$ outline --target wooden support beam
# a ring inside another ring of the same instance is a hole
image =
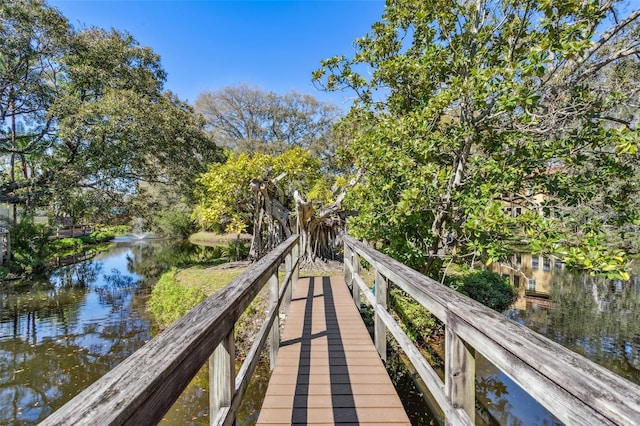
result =
[[[374,335],[375,345],[382,360],[386,362],[387,358],[386,327],[384,321],[378,313],[376,308],[374,328]],[[376,271],[375,278],[375,297],[377,306],[386,312],[388,309],[388,283],[386,278],[378,271]]]
[[[292,285],[290,284],[288,285],[286,281],[282,284],[286,286],[282,309],[286,314],[288,311],[292,296]],[[285,258],[285,276],[292,275],[294,262],[293,253],[289,252]]]
[[[454,409],[462,409],[470,419],[471,423],[474,423],[475,415],[475,351],[466,344],[456,333],[456,323],[457,319],[453,315],[449,313],[446,327],[445,344],[445,392],[451,403]],[[453,424],[448,421],[447,424]]]
[[[275,367],[277,354],[280,343],[280,321],[279,316],[277,312],[270,332],[270,336],[269,340],[270,344],[270,348],[269,352],[270,356],[270,367],[272,371]],[[279,300],[279,294],[278,275],[277,270],[270,278],[268,282],[269,290],[269,306],[272,307],[277,305]]]
[[[210,397],[210,425],[216,425],[221,423],[220,418],[225,418],[224,413],[231,405],[233,396],[235,392],[235,350],[234,329],[230,332],[218,346],[209,359]]]
[[[292,259],[294,264],[291,286],[292,288],[292,293],[296,289],[298,282],[299,277],[300,249],[300,244],[298,240],[291,250]]]
[[[345,282],[350,289],[352,289],[354,284],[351,271],[352,259],[352,251],[348,245],[344,245],[343,266],[343,270]]]
[[[353,282],[353,276],[360,274],[360,258],[356,252],[352,252],[353,256],[352,257],[352,265],[353,269],[352,274],[352,279],[351,281],[353,289],[352,290],[353,300],[357,310],[361,312],[361,292],[358,286]]]

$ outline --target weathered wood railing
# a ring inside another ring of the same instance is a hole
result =
[[[225,288],[203,302],[57,411],[43,421],[43,425],[142,425],[155,424],[162,418],[192,379],[208,359],[210,369],[210,424],[232,424],[241,399],[260,357],[260,352],[270,340],[270,355],[273,365],[279,344],[279,310],[291,302],[291,291],[298,278],[298,236],[292,236],[268,254]],[[267,317],[236,377],[235,362],[234,324],[268,282],[270,302]],[[284,261],[285,277],[279,285],[278,270]]]
[[[345,281],[353,287],[354,302],[359,306],[362,292],[375,311],[375,342],[381,357],[386,358],[386,330],[390,331],[413,364],[445,415],[447,425],[474,425],[475,409],[475,353],[480,353],[559,419],[568,425],[640,425],[640,387],[616,375],[608,370],[565,348],[461,294],[446,287],[348,236],[345,239]],[[401,329],[387,309],[388,288],[391,283],[404,290],[445,324],[445,378],[444,383]],[[375,296],[360,276],[360,256],[375,269]]]

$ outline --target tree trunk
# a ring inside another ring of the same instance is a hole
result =
[[[250,253],[250,258],[257,259],[261,257],[291,235],[297,232],[300,237],[300,255],[302,263],[311,263],[339,258],[347,213],[341,207],[347,188],[354,185],[359,177],[354,180],[336,196],[336,201],[316,212],[311,202],[305,200],[303,196],[296,190],[293,195],[293,199],[288,203],[283,193],[276,184],[284,175],[274,178],[252,179],[251,188],[256,195],[256,207],[254,218],[253,238]],[[296,206],[296,220],[286,206],[293,202]]]
[[[11,112],[11,144],[12,150],[10,158],[10,177],[11,183],[15,183],[15,159],[17,148],[17,133],[16,122],[15,101],[11,99],[10,103],[9,108]],[[17,224],[17,205],[15,202],[12,204],[13,216],[13,222],[14,228]],[[12,97],[14,93],[14,89],[12,87],[10,90],[10,96]]]

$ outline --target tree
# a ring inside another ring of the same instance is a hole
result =
[[[58,61],[62,56],[70,34],[68,22],[54,10],[37,1],[19,1],[10,4],[6,2],[0,3],[0,38],[2,45],[0,52],[0,155],[8,157],[8,167],[1,179],[7,190],[4,200],[16,200],[17,180],[31,178],[37,171],[38,164],[42,161],[42,154],[50,144],[53,121],[46,113],[54,98],[59,75],[61,68]],[[17,216],[14,203],[14,225]]]
[[[294,148],[280,155],[232,153],[225,164],[214,164],[200,179],[199,203],[195,211],[200,224],[205,227],[224,230],[236,234],[247,231],[252,232],[253,236],[250,254],[251,258],[259,258],[297,231],[301,236],[301,253],[302,261],[314,262],[317,258],[328,259],[336,256],[335,239],[341,235],[345,218],[341,208],[345,183],[339,178],[334,180],[320,173],[320,161],[312,156],[311,152],[298,148]],[[307,194],[309,201],[305,200],[301,193]]]
[[[57,11],[39,0],[25,0],[2,4],[2,41],[13,49],[0,53],[2,70],[2,123],[12,122],[10,127],[23,131],[17,138],[14,130],[2,134],[0,153],[20,158],[24,173],[18,178],[10,166],[10,176],[0,183],[0,199],[32,209],[38,206],[57,205],[82,197],[119,204],[136,192],[138,183],[142,181],[181,186],[187,195],[196,176],[205,171],[208,162],[221,160],[221,152],[205,135],[202,122],[187,104],[162,88],[165,77],[158,55],[148,48],[140,46],[132,36],[123,32],[93,28],[75,31]],[[22,68],[16,72],[14,62]]]
[[[165,75],[160,65],[158,56],[148,48],[143,48],[128,34],[115,31],[107,32],[100,29],[88,29],[79,34],[64,61],[69,78],[50,111],[59,117],[58,138],[51,168],[57,171],[57,181],[68,180],[71,186],[105,191],[113,195],[132,193],[127,188],[133,188],[141,181],[180,185],[183,189],[190,187],[194,178],[205,169],[204,165],[219,158],[218,149],[203,135],[202,125],[189,106],[170,93],[161,91]]]
[[[620,72],[622,67],[638,68],[638,22],[639,10],[622,17],[615,1],[553,2],[544,0],[455,2],[408,0],[388,1],[382,20],[373,25],[371,33],[355,41],[356,53],[352,58],[338,56],[322,61],[322,68],[314,73],[314,80],[329,90],[353,89],[359,96],[349,114],[348,125],[358,129],[349,156],[364,173],[363,183],[351,193],[351,204],[361,212],[351,223],[351,231],[360,237],[382,242],[390,254],[417,268],[434,272],[443,256],[481,254],[488,262],[506,254],[506,242],[524,238],[534,250],[557,252],[574,261],[579,261],[562,247],[574,243],[559,220],[539,214],[544,208],[582,205],[596,200],[596,194],[614,189],[637,160],[638,124],[629,118],[629,110],[638,111],[627,101],[638,93],[638,80],[618,80],[619,86],[602,85],[606,74]],[[602,250],[590,254],[596,259],[594,270],[619,271],[623,261],[617,252]],[[506,211],[504,201],[516,199],[527,213],[514,218]],[[622,200],[637,197],[637,186],[610,194]],[[625,211],[616,216],[623,221],[638,219],[638,212]],[[544,205],[533,201],[538,194]]]
[[[313,159],[310,152],[299,148],[295,148],[277,156],[266,154],[256,153],[251,155],[244,153],[232,153],[225,163],[215,163],[210,166],[208,171],[199,178],[200,186],[198,192],[199,203],[196,209],[196,215],[200,224],[206,229],[224,229],[231,223],[234,218],[241,219],[248,225],[253,222],[253,217],[255,210],[255,195],[251,188],[252,179],[273,178],[284,175],[279,182],[283,198],[285,193],[292,194],[294,190],[308,191],[320,176],[319,171],[320,165],[318,159]]]
[[[213,139],[218,145],[250,154],[258,152],[274,155],[279,155],[292,148],[298,147],[310,150],[314,155],[331,165],[339,139],[333,135],[332,128],[339,116],[339,110],[332,104],[321,102],[312,96],[293,92],[281,95],[248,85],[232,86],[216,92],[205,92],[199,95],[194,107],[204,118],[207,124],[207,129]]]

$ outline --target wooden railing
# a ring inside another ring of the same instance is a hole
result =
[[[618,376],[604,368],[455,291],[444,286],[352,238],[346,236],[344,249],[345,282],[353,287],[354,302],[359,306],[362,292],[375,311],[375,342],[381,357],[386,358],[386,330],[391,333],[411,361],[445,415],[447,425],[473,425],[475,418],[475,354],[480,353],[566,425],[640,425],[640,387]],[[445,324],[445,378],[443,382],[402,330],[388,310],[388,296],[391,283],[404,290]],[[375,269],[375,296],[361,277],[360,257]]]
[[[209,361],[210,381],[210,424],[232,424],[244,392],[259,360],[261,351],[268,339],[270,343],[270,356],[273,367],[279,344],[279,309],[290,304],[292,287],[296,285],[298,277],[298,236],[292,236],[252,266],[243,274],[222,290],[200,304],[46,419],[42,425],[92,425],[115,424],[144,425],[155,424],[162,418],[205,362]],[[236,377],[235,362],[234,324],[267,282],[269,286],[269,310],[264,323]],[[278,269],[284,261],[285,277],[280,284],[278,278]]]

